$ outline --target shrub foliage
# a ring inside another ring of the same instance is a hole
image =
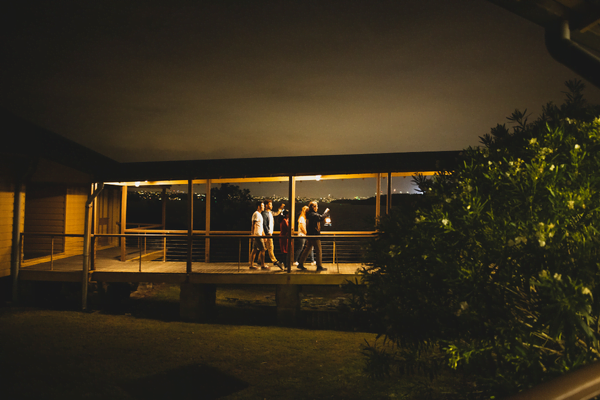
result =
[[[446,367],[461,371],[488,396],[514,393],[598,358],[600,331],[600,233],[600,108],[587,104],[582,95],[583,83],[569,80],[564,105],[548,103],[535,121],[529,122],[525,113],[517,110],[508,118],[510,126],[498,125],[480,139],[483,146],[464,150],[454,171],[440,172],[431,180],[414,177],[424,194],[425,206],[412,210],[399,210],[379,222],[380,237],[368,245],[369,264],[360,274],[367,288],[356,298],[358,308],[369,315],[372,328],[394,345],[395,352],[384,352],[372,345],[366,348],[373,374],[419,371],[437,372]],[[349,288],[358,294],[359,286]]]

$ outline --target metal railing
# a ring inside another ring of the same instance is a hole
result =
[[[92,240],[109,237],[124,239],[124,246],[121,250],[121,261],[138,261],[140,272],[144,261],[182,262],[197,263],[237,263],[240,271],[242,264],[248,263],[252,247],[252,238],[272,238],[275,245],[275,255],[279,260],[283,260],[285,256],[279,249],[279,235],[265,236],[252,236],[247,234],[231,233],[216,233],[206,234],[198,231],[191,236],[184,234],[180,231],[165,233],[153,232],[118,234],[95,234]],[[306,236],[302,238],[317,238],[321,240],[323,263],[333,264],[337,265],[345,263],[361,263],[363,255],[362,246],[366,239],[373,238],[375,234],[356,234],[335,233],[316,236]],[[292,235],[292,241],[298,237]]]
[[[26,267],[32,265],[50,262],[50,271],[54,270],[54,261],[83,254],[83,234],[66,234],[44,233],[21,233],[20,246],[19,252],[20,256],[20,267]]]
[[[92,236],[91,245],[90,270],[94,270],[98,260],[107,259],[117,261],[138,262],[138,272],[143,272],[143,264],[150,261],[198,263],[237,263],[239,272],[248,261],[252,248],[252,239],[258,237],[242,232],[212,232],[208,234],[202,231],[197,231],[190,235],[185,231],[169,231],[136,229],[137,233],[115,234],[96,234]],[[83,255],[83,235],[77,234],[21,233],[21,267],[29,267],[42,264],[53,272],[57,261]],[[316,236],[306,236],[302,238],[317,238],[321,240],[323,263],[337,265],[338,274],[340,264],[362,262],[362,245],[367,240],[374,237],[374,233],[352,232],[333,232]],[[279,242],[280,236],[276,234],[271,236],[260,236],[260,238],[272,238],[276,257],[283,262],[285,256],[280,250]],[[35,238],[43,238],[40,248],[30,245],[28,254],[24,250],[24,244]],[[292,244],[299,236],[291,236]],[[70,269],[76,265],[71,259]],[[79,270],[83,269],[83,264],[79,264]]]

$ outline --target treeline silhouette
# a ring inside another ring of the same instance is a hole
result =
[[[211,231],[250,231],[251,217],[255,210],[257,200],[253,199],[250,190],[241,188],[235,185],[225,183],[220,186],[211,190]],[[332,227],[323,227],[322,231],[372,231],[375,227],[375,213],[376,197],[365,199],[345,199],[335,200],[327,204],[321,204],[320,211],[328,207],[331,211]],[[136,192],[129,192],[128,197],[128,222],[136,223],[162,224],[162,202],[158,196],[149,196]],[[173,230],[187,230],[188,212],[187,202],[188,193],[172,193],[166,205],[166,229]],[[420,207],[425,207],[428,202],[426,196],[415,194],[394,194],[392,198],[392,209],[402,212],[412,212]],[[206,200],[203,196],[194,198],[193,223],[194,229],[201,230],[205,229],[206,223]],[[383,194],[380,198],[382,214],[384,213],[387,200],[387,196]],[[296,202],[296,220],[304,203]],[[280,202],[274,202],[274,210],[279,208]]]

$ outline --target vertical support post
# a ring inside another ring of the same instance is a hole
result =
[[[127,220],[126,216],[127,212],[127,185],[122,186],[121,203],[120,227],[120,234],[123,235],[125,234]],[[126,261],[126,239],[122,236],[120,240],[121,250],[121,260],[122,262]]]
[[[23,216],[25,198],[24,191],[24,186],[22,182],[15,183],[13,210],[12,249],[11,265],[12,285],[12,301],[16,304],[18,300],[18,279],[22,254],[22,246],[21,223]]]
[[[83,256],[82,279],[82,310],[87,310],[88,285],[89,261],[89,246],[91,235],[91,226],[90,221],[92,216],[91,209],[91,198],[88,198],[85,207],[84,232],[83,245]],[[95,186],[92,183],[92,192]],[[90,197],[94,195],[91,193]]]
[[[95,238],[95,236],[98,232],[98,199],[96,196],[93,201],[92,212],[92,238]],[[89,269],[93,271],[95,267],[94,268],[96,254],[95,251],[95,239],[90,240],[90,256]],[[96,186],[94,189],[98,187]]]
[[[392,176],[391,172],[388,172],[387,177],[387,189],[386,214],[389,215],[391,211],[392,201]]]
[[[332,255],[332,263],[335,264],[336,262],[336,242],[335,233],[333,234],[334,238],[333,236]]]
[[[166,229],[166,207],[167,203],[166,192],[166,187],[163,187],[162,190],[162,197],[161,195],[162,201],[162,230],[165,231]],[[167,236],[163,237],[163,262],[166,262],[166,237]],[[163,234],[165,234],[166,235],[167,234],[163,232]]]
[[[50,254],[51,269],[49,270],[53,271],[53,261],[54,243],[54,235],[52,235],[51,238],[51,256]]]
[[[286,263],[287,267],[287,272],[290,273],[291,271],[291,266],[294,259],[294,242],[292,239],[292,233],[295,228],[295,215],[296,181],[295,176],[289,175],[289,195],[290,209],[289,207],[290,214],[289,219],[290,217],[288,236],[288,250]]]
[[[188,182],[188,230],[187,245],[188,247],[187,252],[186,273],[189,275],[192,271],[192,260],[193,230],[193,183],[191,179]]]
[[[140,242],[138,242],[139,244],[139,272],[142,272],[142,247]],[[141,236],[139,239],[141,240]],[[145,243],[145,239],[144,237],[144,241]]]
[[[207,236],[210,234],[210,223],[211,195],[211,186],[212,182],[211,179],[206,179],[206,187],[205,191],[206,193],[205,197],[206,211],[205,209],[206,215],[206,219],[205,217],[206,222],[205,231]],[[210,263],[210,239],[207,237],[205,239],[205,263]]]
[[[93,271],[95,270],[96,248],[96,244],[97,236],[92,236],[91,244],[91,253],[90,266],[90,270]]]
[[[92,205],[94,204],[94,200],[102,190],[105,183],[101,183],[97,186],[92,184],[93,193],[90,194],[86,202],[85,207],[84,233],[83,244],[83,257],[82,280],[82,311],[87,308],[88,285],[90,261],[90,252],[92,213]]]
[[[381,173],[378,173],[376,179],[376,221],[379,221],[381,214],[380,194],[381,190]]]
[[[90,244],[92,236],[92,206],[96,198],[104,188],[104,184],[102,181],[97,187],[95,183],[91,185],[91,192],[85,204],[85,217],[83,229],[83,267],[81,273],[81,309],[84,310],[87,308],[87,294],[90,265]]]
[[[285,326],[296,326],[298,323],[298,319],[300,312],[300,299],[299,294],[302,286],[293,284],[279,284],[276,288],[276,296],[277,312],[278,324]]]
[[[339,257],[336,256],[336,248],[335,233],[334,235],[334,262],[336,262],[337,267],[337,271],[339,274]]]

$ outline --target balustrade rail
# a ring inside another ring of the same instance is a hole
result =
[[[20,265],[23,267],[43,263],[49,263],[51,271],[53,270],[55,261],[82,254],[83,246],[83,234],[65,234],[43,233],[22,233],[20,245]]]
[[[190,235],[185,231],[168,231],[139,229],[128,229],[129,233],[121,234],[92,234],[91,246],[90,269],[94,270],[98,262],[137,262],[139,271],[143,272],[143,265],[149,262],[203,263],[226,264],[237,263],[239,271],[243,264],[248,264],[252,246],[252,239],[256,237],[243,232],[212,232],[208,234],[199,230]],[[64,260],[61,265],[77,266],[75,258],[81,258],[81,263],[77,269],[83,269],[83,234],[62,234],[22,233],[21,264],[23,268],[42,265],[47,269],[54,270],[58,260]],[[375,233],[353,232],[329,232],[315,237],[321,239],[322,249],[322,259],[324,264],[337,264],[339,273],[339,264],[355,264],[363,262],[363,246],[367,240],[374,237]],[[280,250],[279,242],[280,236],[276,234],[272,236],[261,236],[273,239],[276,257],[280,260],[284,260],[285,256]],[[28,246],[29,252],[25,251],[24,244],[28,242],[44,244],[38,248]],[[292,242],[296,243],[297,236],[292,236]],[[295,251],[301,250],[296,247]]]

